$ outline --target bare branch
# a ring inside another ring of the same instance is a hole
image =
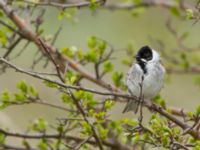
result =
[[[50,6],[59,8],[64,9],[69,8],[76,7],[80,8],[89,6],[90,5],[90,1],[87,1],[81,0],[77,2],[77,1],[70,3],[62,3],[51,1],[44,1],[36,2],[29,0],[24,0],[25,3],[27,3],[39,6]],[[97,4],[102,5],[104,4],[106,0],[96,0],[95,3]]]

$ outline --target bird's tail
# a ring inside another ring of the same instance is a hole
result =
[[[123,112],[124,113],[131,111],[134,111],[132,112],[137,113],[139,105],[139,102],[138,101],[133,99],[129,99],[129,100],[124,109]]]

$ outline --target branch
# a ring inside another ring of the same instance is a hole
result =
[[[59,8],[63,9],[75,7],[81,8],[86,7],[87,7],[92,3],[89,1],[78,1],[77,3],[77,1],[70,3],[71,2],[67,3],[62,3],[51,1],[47,0],[49,1],[43,1],[45,2],[40,1],[36,2],[29,0],[24,0],[23,2],[30,4],[32,4],[38,6],[50,6]],[[104,4],[106,0],[96,0],[95,3],[96,4],[102,5]]]
[[[1,148],[5,149],[3,150],[8,150],[6,149],[11,150],[27,150],[27,148],[25,148],[14,146],[9,145],[5,144],[1,144],[0,147]],[[36,150],[38,149],[28,148],[28,150]]]
[[[52,134],[47,134],[31,135],[18,133],[14,133],[6,131],[2,129],[0,129],[0,133],[2,133],[8,137],[12,137],[26,139],[40,139],[44,138],[49,139],[56,139],[61,138],[65,140],[73,140],[77,142],[81,142],[86,139],[84,139],[79,137],[68,135]],[[117,143],[113,143],[108,141],[102,141],[103,145],[104,145],[113,149],[129,150],[132,149],[128,146]],[[87,143],[93,145],[97,145],[96,141],[92,140],[88,140]]]
[[[103,8],[111,10],[130,10],[141,7],[162,7],[168,9],[173,8],[171,7],[176,7],[177,5],[177,3],[173,0],[142,0],[141,3],[137,4],[130,3],[126,3],[111,4],[104,5]],[[192,3],[187,2],[184,0],[182,0],[180,4],[180,8],[184,10],[189,8],[190,9],[191,9],[196,12],[198,11],[194,4]]]
[[[93,82],[98,85],[111,91],[120,91],[115,86],[111,85],[104,81],[96,78],[93,74],[90,73],[86,70],[78,63],[70,58],[59,53],[58,52],[53,46],[45,42],[44,44],[49,48],[49,51],[57,64],[58,64],[61,71],[63,72],[65,71],[65,67],[66,61],[71,68],[78,72],[86,79]],[[0,9],[4,10],[3,11],[10,19],[19,29],[19,30],[24,37],[26,37],[26,39],[32,42],[43,52],[44,52],[44,50],[39,40],[42,37],[39,37],[32,31],[30,26],[29,25],[25,23],[25,21],[16,14],[13,9],[8,6],[4,0],[0,0]]]
[[[149,106],[146,106],[150,109],[151,109],[156,112],[170,120],[174,123],[180,127],[184,130],[186,131],[187,129],[187,132],[186,133],[191,135],[192,136],[196,139],[200,139],[200,134],[198,130],[195,130],[185,123],[181,121],[175,117],[171,114],[166,111],[161,107],[154,104],[153,104]]]
[[[132,98],[137,99],[137,97],[136,96],[132,96],[125,94],[113,92],[100,91],[88,88],[84,88],[80,86],[67,85],[63,83],[49,78],[43,75],[39,74],[36,72],[26,71],[18,67],[13,64],[12,64],[5,59],[1,57],[0,58],[0,62],[2,62],[6,64],[10,67],[14,69],[18,72],[23,73],[41,80],[56,84],[57,85],[63,88],[68,89],[78,90],[82,90],[92,93],[105,96],[111,96],[125,98],[130,98],[128,99]]]

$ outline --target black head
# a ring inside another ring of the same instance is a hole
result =
[[[142,60],[148,61],[152,60],[153,55],[152,50],[149,46],[145,46],[141,48],[138,52],[136,56],[136,60],[139,62],[144,61]]]

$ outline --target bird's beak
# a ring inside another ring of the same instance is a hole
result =
[[[146,63],[147,61],[148,60],[142,59],[141,60]]]
[[[140,57],[136,55],[135,58],[137,60],[141,59],[140,58]]]

